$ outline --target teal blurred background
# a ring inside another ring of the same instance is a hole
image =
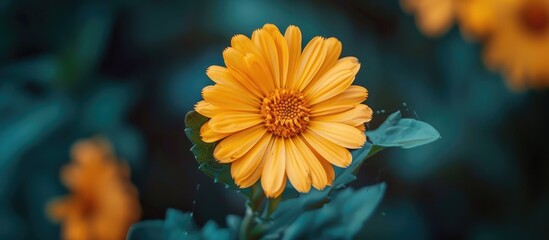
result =
[[[275,23],[281,30],[292,24],[300,27],[307,41],[316,35],[337,37],[343,44],[343,56],[357,56],[363,65],[355,83],[367,87],[370,96],[366,103],[377,111],[369,128],[376,128],[391,111],[402,110],[406,115],[429,123],[439,130],[443,138],[433,144],[407,151],[392,150],[374,157],[361,171],[355,187],[385,181],[389,184],[384,200],[357,238],[392,239],[463,239],[542,238],[549,235],[549,90],[540,90],[517,93],[507,88],[502,77],[485,69],[479,45],[464,40],[456,27],[439,39],[425,38],[414,25],[413,17],[402,12],[398,0],[344,1],[257,1],[247,0],[225,1],[128,1],[56,1],[8,0],[0,4],[0,239],[58,239],[60,227],[48,220],[44,207],[54,197],[68,194],[59,179],[59,169],[70,161],[69,149],[76,140],[100,134],[112,141],[118,155],[129,163],[132,169],[132,180],[139,190],[144,219],[163,218],[167,207],[193,212],[198,224],[214,218],[222,226],[226,214],[244,214],[243,197],[213,182],[197,169],[197,164],[189,151],[190,143],[184,135],[184,116],[200,98],[200,90],[211,83],[204,73],[207,66],[223,64],[221,53],[234,34],[241,33],[247,35],[265,23]]]

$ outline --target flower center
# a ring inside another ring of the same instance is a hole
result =
[[[530,32],[536,34],[544,33],[548,29],[549,25],[549,14],[547,11],[547,7],[543,4],[537,1],[529,1],[524,4],[519,13],[520,22],[525,29]]]
[[[302,93],[293,90],[283,89],[277,89],[263,100],[261,108],[261,113],[265,120],[265,125],[268,131],[279,137],[283,137],[287,138],[295,136],[305,130],[309,122],[310,108]]]

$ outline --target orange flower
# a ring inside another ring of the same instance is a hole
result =
[[[489,22],[490,30],[490,34],[485,44],[485,61],[488,66],[493,69],[502,71],[506,77],[508,84],[514,89],[523,89],[529,87],[537,88],[549,86],[549,63],[546,58],[549,56],[549,1],[545,0],[504,0],[500,1],[486,0],[476,0],[480,2],[487,2],[491,3],[490,8],[495,13],[493,18],[498,20]]]
[[[72,155],[73,161],[64,167],[61,173],[62,182],[71,190],[71,195],[53,201],[48,207],[48,211],[51,218],[61,222],[63,239],[77,239],[81,240],[92,239],[124,239],[131,224],[140,219],[140,208],[136,189],[131,183],[129,179],[130,172],[128,166],[117,161],[108,142],[101,138],[93,138],[75,143],[72,149]]]
[[[231,174],[237,185],[243,188],[251,186],[261,178],[261,183],[267,197],[277,197],[283,192],[288,178],[295,189],[300,192],[308,192],[311,187],[322,189],[331,184],[335,176],[332,164],[339,167],[347,167],[352,160],[349,150],[362,147],[366,140],[364,132],[364,123],[371,120],[372,110],[362,103],[367,98],[367,90],[359,86],[351,85],[360,67],[358,60],[354,57],[340,58],[342,46],[338,39],[317,37],[313,38],[302,51],[302,37],[299,28],[295,26],[288,27],[284,35],[271,23],[253,32],[251,39],[243,35],[237,35],[232,38],[231,46],[222,53],[227,67],[214,66],[208,67],[207,74],[216,84],[204,88],[202,93],[204,100],[196,104],[195,111],[211,119],[200,128],[203,141],[210,143],[220,141],[215,147],[214,156],[220,163],[231,163]]]

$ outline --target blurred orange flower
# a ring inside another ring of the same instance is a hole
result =
[[[63,239],[77,239],[81,240],[92,239],[124,239],[131,224],[139,220],[140,216],[140,209],[137,191],[129,180],[130,172],[127,165],[119,162],[114,155],[111,146],[106,140],[97,137],[76,142],[72,148],[72,157],[73,161],[64,167],[61,172],[61,179],[65,186],[71,191],[71,195],[55,200],[49,204],[47,209],[51,218],[61,222]]]
[[[496,11],[493,19],[498,19],[491,22],[490,35],[486,40],[484,53],[486,65],[492,69],[502,71],[506,77],[508,83],[513,89],[536,88],[549,86],[549,62],[546,57],[549,56],[549,1],[545,0],[506,0],[502,1],[484,0],[490,2],[492,11]]]
[[[415,16],[417,25],[422,32],[424,34],[431,37],[437,37],[447,32],[453,25],[456,19],[459,0],[401,0],[401,4],[404,9]]]
[[[462,32],[468,37],[474,39],[481,40],[485,39],[492,30],[498,20],[496,16],[500,6],[501,5],[498,4],[509,0],[461,0],[459,10],[457,14],[458,21]]]
[[[549,0],[401,0],[403,8],[415,15],[418,26],[426,36],[437,36],[446,32],[454,21],[458,21],[462,32],[468,37],[481,41],[484,45],[484,54],[485,64],[490,68],[502,72],[506,78],[509,86],[513,89],[536,88],[549,86],[549,62],[545,59],[549,54]]]

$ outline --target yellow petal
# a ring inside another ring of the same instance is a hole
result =
[[[351,85],[354,80],[360,66],[356,58],[345,58],[339,60],[337,64],[325,74],[313,85],[308,89],[305,93],[310,101],[310,104],[315,104],[335,96],[341,93],[347,89]]]
[[[313,187],[319,190],[323,189],[328,185],[327,176],[325,171],[318,159],[311,148],[307,145],[303,139],[299,137],[293,139],[295,144],[300,151],[301,154],[308,167],[311,178],[312,184]]]
[[[213,131],[210,126],[210,121],[208,121],[201,127],[200,131],[200,135],[203,141],[207,143],[211,143],[216,142],[228,136],[233,133],[218,133]]]
[[[346,124],[329,122],[323,122],[311,121],[309,124],[308,129],[332,142],[337,144],[343,147],[353,149],[361,148],[366,140],[365,134],[354,127]]]
[[[260,88],[255,80],[250,77],[248,73],[249,69],[244,59],[246,55],[231,47],[230,47],[225,49],[223,53],[223,57],[226,65],[230,72],[233,77],[243,85],[247,87],[250,91],[254,93],[254,95],[263,97],[269,94]]]
[[[217,160],[222,163],[229,163],[235,160],[240,158],[256,145],[260,139],[266,132],[265,127],[261,125],[257,125],[250,128],[236,133],[231,135],[224,139],[215,147],[214,151],[214,155]]]
[[[327,181],[327,185],[330,186],[332,185],[333,181],[335,178],[335,172],[333,167],[332,164],[325,159],[321,157],[318,157],[319,160],[326,173]]]
[[[360,124],[356,126],[355,127],[362,132],[366,131],[366,129],[365,124]]]
[[[245,56],[248,52],[249,53],[257,55],[261,55],[261,49],[257,47],[253,41],[251,39],[244,35],[240,34],[234,36],[231,40],[231,46],[240,52]]]
[[[275,198],[279,196],[284,192],[287,182],[287,178],[288,177],[284,176],[283,181],[281,185],[283,187],[281,187],[276,191],[273,193],[273,198]]]
[[[196,104],[195,105],[194,109],[200,114],[209,118],[211,118],[217,114],[220,110],[219,108],[203,100],[204,101],[200,101]]]
[[[289,55],[288,62],[288,73],[286,81],[284,88],[290,88],[293,84],[293,80],[295,77],[295,73],[296,73],[301,53],[302,43],[302,35],[300,30],[298,27],[291,25],[286,30],[284,37],[287,43]]]
[[[360,69],[360,64],[357,58],[356,57],[348,56],[349,57],[340,58],[336,64],[347,64],[350,68],[356,75]]]
[[[261,182],[262,186],[267,197],[273,198],[277,197],[279,192],[283,191],[285,186],[284,184],[286,176],[285,172],[286,154],[284,140],[284,138],[275,138],[273,146],[267,154],[265,159],[265,163],[264,168],[262,173]]]
[[[202,91],[202,95],[206,102],[210,103],[217,107],[222,109],[243,111],[250,112],[259,112],[261,104],[259,99],[245,92],[238,92],[228,87],[218,84],[213,86],[206,86]]]
[[[264,159],[266,158],[266,154],[272,147],[273,143],[272,139],[272,135],[266,133],[254,146],[250,151],[249,151],[242,157],[238,159],[231,164],[231,174],[236,184],[242,188],[248,187],[254,184],[259,178],[261,176],[264,163]]]
[[[292,186],[299,192],[305,193],[309,191],[311,187],[311,178],[308,172],[308,167],[300,149],[296,146],[291,137],[285,141],[285,147],[287,156],[286,159],[286,173]]]
[[[277,49],[278,58],[279,74],[279,79],[275,83],[277,88],[282,88],[286,85],[287,73],[288,75],[289,54],[288,45],[284,37],[276,26],[272,24],[265,24],[263,28],[270,34],[274,41]]]
[[[274,82],[271,71],[271,67],[263,52],[254,42],[246,36],[240,34],[233,37],[231,41],[231,45],[242,54],[244,62],[247,63],[243,66],[243,71],[247,73],[250,78],[260,91],[262,93],[268,93],[274,90]],[[257,30],[253,33],[256,34]]]
[[[333,167],[332,164],[323,157],[308,144],[306,140],[302,140],[308,145],[310,149],[312,149],[314,154],[319,161],[325,172],[326,173],[327,185],[330,186],[332,185],[333,181],[335,178],[335,172]]]
[[[262,29],[266,30],[270,35],[274,37],[277,33],[280,34],[281,34],[281,33],[277,26],[273,24],[267,23],[266,25],[265,23]]]
[[[327,50],[326,56],[322,64],[322,65],[311,81],[305,89],[310,88],[313,84],[317,82],[319,78],[323,76],[328,70],[335,66],[336,62],[337,63],[342,50],[342,45],[340,41],[335,38],[332,37],[325,40],[325,46]]]
[[[296,71],[296,75],[291,83],[291,88],[293,89],[298,88],[301,92],[307,86],[316,74],[322,65],[326,56],[327,50],[322,37],[315,37],[310,41],[304,49],[300,57],[298,67]]]
[[[326,160],[332,164],[339,167],[344,168],[350,165],[352,161],[352,157],[350,153],[347,149],[324,138],[311,131],[307,130],[302,135],[304,139],[311,147],[316,152]]]
[[[266,62],[268,63],[269,69],[269,76],[272,81],[273,85],[279,88],[280,84],[280,75],[278,55],[277,48],[275,43],[270,33],[263,29],[260,29],[253,32],[252,39],[256,45],[262,52]]]
[[[342,49],[342,44],[337,38],[331,37],[325,40],[325,44],[327,49],[327,52],[326,57],[321,67],[318,72],[319,76],[323,74],[333,67],[337,63],[341,53]]]
[[[208,122],[212,130],[218,133],[234,133],[254,126],[259,124],[263,122],[263,119],[259,113],[241,112],[238,111],[234,112],[220,112]]]
[[[311,107],[311,117],[333,114],[345,111],[354,108],[354,106],[366,100],[368,94],[367,90],[363,87],[357,85],[353,85],[341,93],[331,98],[316,104]]]
[[[235,183],[241,188],[246,188],[250,187],[256,183],[260,178],[262,173],[264,165],[262,161],[259,166],[255,169],[253,170],[249,176],[243,177],[239,179],[235,179]],[[231,170],[233,168],[234,162],[231,166]]]
[[[209,67],[208,67],[206,71],[207,76],[213,81],[218,84],[227,85],[232,85],[236,83],[238,83],[233,77],[228,69],[224,67],[213,65]]]
[[[262,92],[272,92],[275,90],[274,81],[271,72],[270,67],[264,58],[260,56],[253,54],[248,54],[243,58],[249,70],[248,71],[251,78],[255,81]]]
[[[207,76],[213,81],[218,84],[223,85],[232,89],[239,92],[248,92],[256,97],[262,98],[263,96],[254,91],[246,86],[242,85],[242,83],[235,79],[231,73],[230,70],[224,67],[212,65],[206,71]]]
[[[358,104],[353,108],[343,112],[311,118],[313,121],[332,122],[337,122],[355,126],[362,124],[366,122],[369,122],[372,118],[373,111],[366,105],[362,104]]]

